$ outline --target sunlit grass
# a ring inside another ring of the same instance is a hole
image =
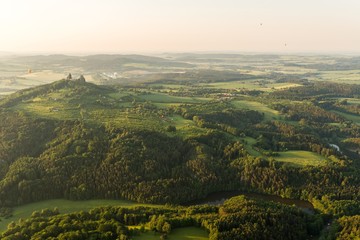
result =
[[[275,160],[292,164],[292,165],[300,167],[305,166],[322,166],[326,164],[326,158],[318,154],[311,152],[307,151],[293,150],[294,151],[279,152],[280,156],[276,157],[275,156]]]
[[[197,103],[207,101],[204,99],[189,97],[183,97],[173,96],[165,94],[159,93],[151,93],[153,94],[139,95],[138,97],[146,101],[149,101],[157,103]]]
[[[265,120],[268,120],[279,119],[280,112],[279,114],[279,112],[275,110],[270,108],[264,104],[263,104],[259,102],[243,100],[239,100],[241,101],[233,101],[232,103],[236,108],[243,109],[249,109],[258,111],[264,113]]]
[[[246,138],[241,138],[244,142],[244,146],[247,152],[253,156],[261,156],[261,153],[257,151],[253,148],[253,146],[256,142],[256,139],[249,137],[244,137]]]
[[[262,80],[256,79],[258,80],[242,80],[236,81],[220,82],[208,83],[200,84],[200,86],[208,87],[213,88],[227,89],[231,89],[244,88],[253,90],[256,89],[258,90],[264,88],[264,85],[260,84]]]
[[[335,113],[340,115],[342,116],[348,120],[352,121],[357,124],[360,124],[360,116],[358,115],[346,113],[338,111],[332,111],[335,112]]]
[[[344,70],[342,71],[320,71],[319,77],[317,78],[311,79],[313,80],[330,81],[339,83],[356,84],[360,84],[360,70]]]

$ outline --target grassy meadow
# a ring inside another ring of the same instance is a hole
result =
[[[300,84],[292,83],[278,83],[265,81],[264,79],[260,79],[252,80],[254,79],[250,79],[248,80],[233,81],[227,82],[219,82],[203,84],[200,84],[200,86],[212,88],[225,89],[239,89],[258,90],[268,92],[270,92],[276,90],[289,88],[294,87],[301,86]]]
[[[360,116],[355,114],[346,113],[338,111],[332,111],[339,115],[345,118],[346,119],[351,121],[359,125],[360,125]]]
[[[290,165],[298,167],[309,166],[322,166],[326,164],[327,162],[326,158],[318,154],[311,152],[307,151],[293,150],[294,151],[279,152],[280,156],[274,157],[277,161],[289,163]]]
[[[243,141],[245,149],[252,155],[255,156],[261,156],[262,154],[253,148],[253,146],[256,142],[256,139],[249,137],[245,137],[240,139]]]
[[[265,120],[272,120],[279,119],[279,112],[275,110],[270,108],[264,104],[259,102],[253,101],[242,100],[238,101],[233,101],[232,103],[236,108],[243,109],[249,109],[258,111],[262,113],[264,113]]]
[[[146,101],[149,101],[155,103],[166,103],[175,104],[182,103],[180,104],[187,103],[198,103],[205,102],[210,99],[203,98],[183,97],[172,96],[167,94],[159,93],[149,93],[151,94],[141,95],[140,94],[139,99]]]
[[[342,83],[351,84],[360,84],[360,70],[344,70],[340,71],[321,71],[318,79],[314,78],[314,80],[329,81]]]

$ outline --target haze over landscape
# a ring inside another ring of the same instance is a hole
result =
[[[360,240],[360,3],[353,0],[339,1],[309,0],[305,1],[173,0],[0,0],[0,240],[89,240],[93,239],[116,240],[278,240]]]
[[[220,0],[209,1],[205,0],[152,0],[108,0],[104,1],[94,0],[61,1],[53,0],[1,0],[0,5],[0,26],[1,32],[0,51],[20,53],[70,53],[74,54],[148,52],[189,52],[193,51],[224,52],[234,51],[239,52],[272,52],[291,53],[295,52],[338,53],[360,53],[360,30],[360,2],[355,0],[338,1],[336,0],[296,1],[276,0],[272,1],[256,0],[252,1]]]

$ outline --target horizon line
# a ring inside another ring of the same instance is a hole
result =
[[[197,51],[24,51],[0,51],[0,57],[7,56],[31,56],[40,55],[45,56],[56,55],[79,56],[104,55],[154,55],[177,54],[210,54],[223,54],[252,55],[346,55],[350,55],[355,56],[360,55],[360,51],[356,51],[352,52],[348,51],[250,51],[228,50],[201,50]]]

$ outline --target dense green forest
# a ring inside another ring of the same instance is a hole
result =
[[[75,239],[130,239],[148,231],[158,234],[160,239],[166,239],[173,229],[188,227],[192,226],[201,227],[207,230],[209,234],[209,239],[217,239],[222,240],[233,239],[304,239],[319,234],[326,220],[326,216],[316,216],[307,214],[295,207],[275,203],[258,201],[239,196],[230,199],[220,206],[212,206],[208,205],[185,207],[163,207],[159,208],[145,207],[124,208],[120,207],[104,207],[68,214],[60,214],[58,209],[45,209],[33,213],[31,218],[14,223],[10,223],[7,230],[1,235],[2,239]]]
[[[3,239],[30,239],[31,235],[43,239],[92,239],[128,239],[140,230],[128,229],[128,225],[142,225],[153,231],[168,233],[174,228],[189,226],[201,226],[209,232],[211,239],[305,239],[311,236],[346,239],[359,233],[360,195],[360,148],[359,85],[318,81],[306,81],[303,77],[275,74],[262,79],[254,75],[227,73],[217,80],[213,79],[222,71],[203,71],[163,75],[143,84],[118,85],[97,85],[81,80],[62,80],[53,83],[19,91],[0,100],[0,216],[10,216],[12,207],[48,199],[63,198],[74,200],[99,199],[126,199],[138,202],[179,205],[193,200],[205,198],[210,193],[233,190],[265,194],[310,201],[317,211],[310,215],[297,208],[239,197],[229,200],[220,206],[151,208],[101,208],[86,212],[64,215],[48,210],[11,225],[3,235]],[[236,88],[237,81],[258,85],[296,84],[285,88],[266,90],[260,87],[256,89]]]

